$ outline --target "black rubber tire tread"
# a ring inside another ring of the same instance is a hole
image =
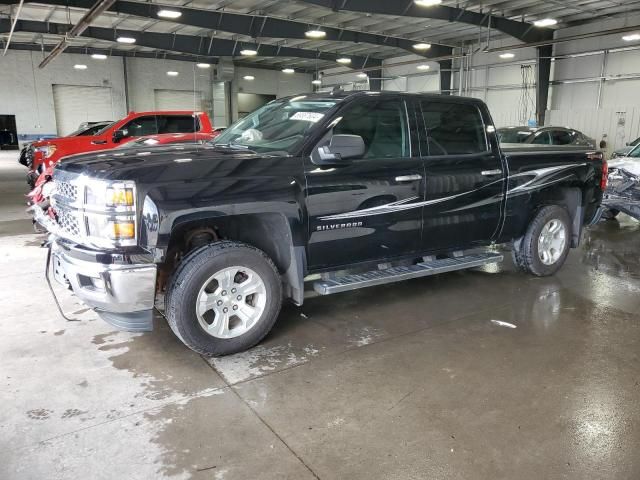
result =
[[[619,215],[620,211],[615,209],[607,209],[609,210],[604,210],[601,217],[607,220],[613,220]]]
[[[532,274],[541,277],[554,275],[562,266],[566,260],[570,249],[572,226],[569,214],[565,208],[555,205],[550,205],[540,209],[529,225],[526,233],[522,239],[519,251],[514,254],[514,259],[518,264],[519,267]],[[543,227],[552,219],[557,219],[563,222],[567,233],[567,236],[564,251],[556,263],[552,265],[545,265],[540,259],[538,255],[538,239]]]
[[[279,314],[282,303],[282,286],[279,273],[272,260],[262,251],[250,245],[232,241],[219,241],[199,248],[189,253],[182,261],[171,277],[165,299],[165,313],[169,326],[176,336],[189,348],[199,354],[206,356],[222,356],[246,350],[257,344],[269,333]],[[199,325],[195,312],[196,296],[204,281],[216,271],[231,265],[247,266],[259,273],[267,289],[267,304],[261,320],[246,334],[230,339],[219,339],[205,333]]]

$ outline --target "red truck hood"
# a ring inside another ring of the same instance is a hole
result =
[[[100,137],[92,136],[79,136],[77,137],[62,137],[58,138],[39,141],[32,144],[34,147],[38,147],[48,145],[55,145],[61,147],[68,145],[90,145],[92,141]]]

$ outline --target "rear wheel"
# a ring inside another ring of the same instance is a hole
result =
[[[255,345],[270,331],[279,313],[282,301],[282,293],[280,277],[274,264],[262,251],[242,243],[224,241],[201,247],[188,255],[175,273],[169,286],[166,299],[166,313],[169,324],[176,335],[190,348],[198,353],[210,356],[225,355],[245,350]]]
[[[514,261],[518,267],[537,276],[547,276],[555,274],[563,265],[568,255],[571,241],[571,222],[570,217],[566,209],[556,205],[544,207],[539,211],[530,224],[525,235],[514,249]]]

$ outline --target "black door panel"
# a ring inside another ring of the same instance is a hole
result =
[[[307,179],[307,194],[306,203],[309,222],[309,237],[308,260],[310,269],[320,269],[409,254],[419,250],[422,224],[422,202],[424,198],[424,172],[423,163],[411,143],[410,126],[415,130],[415,117],[410,116],[403,101],[399,99],[391,100],[369,99],[348,107],[330,133],[358,135],[364,139],[366,151],[364,158],[353,160],[346,165],[330,168],[318,166],[309,158],[304,168]]]

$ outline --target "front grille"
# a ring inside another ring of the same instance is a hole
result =
[[[81,224],[79,219],[74,213],[63,208],[57,208],[56,211],[57,220],[58,224],[67,236],[74,239],[78,239],[81,235]]]
[[[75,202],[78,198],[78,187],[70,183],[62,181],[55,181],[55,191],[59,196],[63,198],[70,203]]]

